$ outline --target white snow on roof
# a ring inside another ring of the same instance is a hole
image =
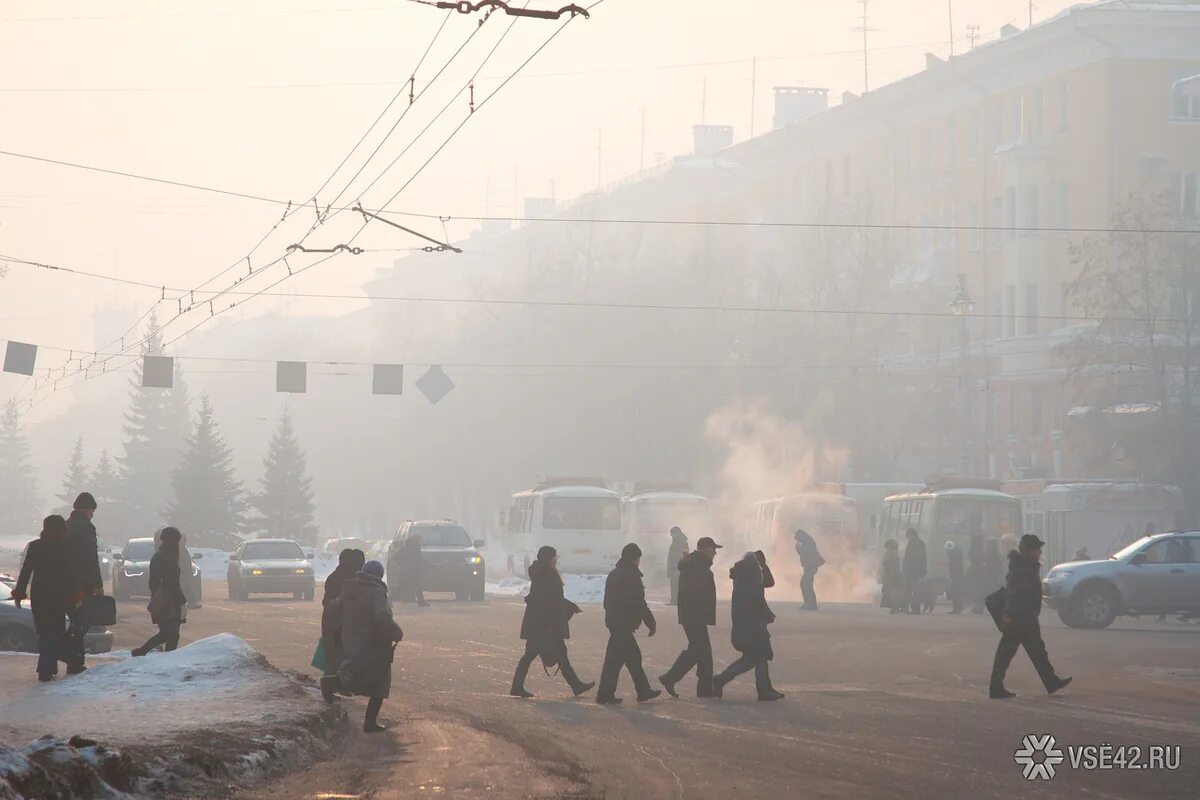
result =
[[[1115,414],[1138,414],[1155,412],[1159,410],[1159,406],[1154,403],[1129,403],[1127,404],[1118,404],[1110,406],[1104,409],[1104,413]]]
[[[612,490],[593,486],[559,486],[542,490],[540,494],[547,496],[584,497],[588,498],[609,497],[621,497],[618,493]]]

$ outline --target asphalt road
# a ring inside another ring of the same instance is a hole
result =
[[[1200,787],[1200,625],[1123,619],[1107,631],[1068,630],[1052,615],[1042,617],[1052,662],[1076,682],[1058,696],[1046,697],[1025,655],[1019,653],[1007,683],[1020,697],[1006,702],[987,699],[986,683],[997,635],[987,616],[891,616],[869,605],[827,604],[817,614],[776,602],[774,682],[788,697],[779,703],[757,703],[751,674],[738,679],[720,700],[696,700],[691,679],[680,685],[685,697],[637,705],[627,677],[622,678],[623,707],[600,707],[590,697],[573,699],[561,678],[547,678],[536,664],[527,686],[538,697],[523,702],[505,694],[521,647],[517,637],[523,604],[498,597],[476,605],[434,597],[431,608],[395,607],[407,637],[398,649],[392,694],[380,719],[395,726],[383,737],[351,736],[341,758],[264,788],[238,795],[243,798],[463,797],[746,798],[999,798],[1003,797],[1196,798]],[[207,584],[205,606],[184,626],[185,641],[226,630],[244,637],[279,667],[305,673],[319,633],[320,604],[262,598],[242,603],[227,601],[223,584]],[[1072,769],[1067,745],[1140,745],[1144,764],[1150,745],[1180,746],[1178,770]],[[597,678],[605,641],[602,609],[591,605],[572,623],[571,657],[584,679]],[[1052,734],[1067,758],[1050,781],[1025,781],[1013,755],[1027,734]],[[655,606],[661,629],[654,638],[639,635],[651,679],[665,670],[684,643],[672,609]],[[115,627],[118,648],[132,646],[152,630],[137,601],[122,606],[127,620]],[[719,667],[730,660],[726,603],[713,637]],[[362,704],[349,703],[357,730]]]

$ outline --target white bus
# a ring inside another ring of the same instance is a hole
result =
[[[560,571],[571,573],[606,573],[613,568],[625,543],[622,526],[622,497],[597,479],[548,479],[536,487],[513,495],[507,522],[509,547],[515,556],[527,564],[535,558],[537,550],[544,545],[552,546],[558,551]]]
[[[624,501],[624,523],[626,540],[637,543],[643,552],[641,570],[648,580],[659,584],[673,566],[666,563],[670,542],[669,530],[674,526],[680,527],[686,535],[691,549],[695,549],[696,542],[702,537],[715,537],[711,506],[708,498],[693,493],[673,491],[650,491],[627,496]]]
[[[863,548],[863,532],[858,505],[853,499],[833,491],[811,491],[760,501],[753,506],[751,519],[738,541],[737,550],[762,550],[770,557],[781,549],[791,550],[795,529],[802,528],[813,537],[826,560],[831,563],[847,560],[860,554]]]

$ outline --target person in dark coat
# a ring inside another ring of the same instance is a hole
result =
[[[538,551],[537,558],[529,567],[530,590],[525,599],[526,606],[522,620],[520,638],[526,642],[525,651],[518,663],[510,689],[510,696],[530,699],[534,695],[526,690],[524,684],[530,667],[540,654],[547,670],[556,664],[576,697],[594,689],[595,682],[584,682],[579,678],[570,662],[565,642],[570,638],[569,620],[581,611],[575,603],[564,598],[564,580],[557,569],[557,552],[553,547],[543,546]]]
[[[914,528],[909,528],[906,533],[907,541],[902,566],[906,587],[906,604],[911,614],[918,614],[922,613],[921,600],[921,594],[922,584],[927,574],[928,567],[925,543]]]
[[[646,625],[649,636],[653,637],[656,631],[656,622],[646,602],[642,573],[639,569],[642,552],[636,544],[630,543],[624,547],[620,558],[606,580],[604,598],[605,622],[609,634],[596,702],[603,705],[614,705],[623,701],[615,695],[621,667],[628,669],[636,690],[638,702],[646,702],[660,696],[662,691],[652,689],[642,665],[642,655],[634,634],[642,624]]]
[[[971,611],[975,614],[982,614],[984,610],[984,599],[990,590],[985,590],[984,576],[986,571],[984,563],[984,550],[983,537],[979,535],[971,535],[967,556],[968,563],[965,576],[966,590],[971,602]]]
[[[78,495],[74,503],[74,508],[67,522],[66,548],[71,570],[75,582],[72,599],[77,601],[69,612],[70,622],[67,633],[66,645],[68,674],[78,674],[86,670],[84,639],[88,630],[85,614],[85,605],[81,600],[86,596],[98,596],[103,594],[103,581],[99,566],[97,532],[92,520],[97,509],[96,501],[90,493],[85,492]]]
[[[419,607],[427,607],[430,603],[424,598],[423,587],[424,561],[421,550],[422,542],[419,534],[413,532],[405,543],[401,552],[399,582],[400,600],[404,602],[416,602]]]
[[[731,613],[732,625],[731,644],[742,655],[713,680],[716,696],[721,697],[725,686],[737,676],[752,669],[755,671],[756,686],[759,701],[775,701],[783,698],[784,694],[773,688],[769,673],[769,662],[774,657],[767,625],[774,622],[775,616],[765,601],[765,589],[774,586],[774,579],[762,551],[747,554],[730,569],[733,586]]]
[[[395,644],[403,639],[403,632],[393,617],[386,586],[383,580],[384,568],[379,561],[368,561],[359,573],[343,581],[341,596],[331,603],[335,617],[334,623],[340,626],[345,658],[339,671],[339,683],[346,690],[369,698],[363,728],[364,732],[373,733],[385,730],[377,721],[384,700],[390,695],[392,662]]]
[[[36,669],[40,681],[49,682],[58,674],[58,660],[68,664],[65,647],[66,635],[66,618],[69,608],[69,599],[74,590],[74,579],[70,572],[70,562],[66,555],[66,521],[59,515],[51,515],[44,520],[40,538],[29,543],[12,596],[18,609],[23,600],[29,599],[37,635],[39,656]]]
[[[675,526],[670,529],[671,542],[668,551],[666,563],[667,574],[670,586],[670,605],[677,605],[679,588],[680,576],[677,568],[680,561],[688,552],[689,541],[679,526]]]
[[[685,633],[687,645],[668,672],[659,677],[659,681],[671,697],[679,698],[674,686],[695,666],[697,672],[697,697],[713,697],[713,656],[708,627],[716,625],[716,589],[712,568],[719,546],[711,537],[703,537],[698,541],[696,551],[682,557],[677,564],[679,589],[678,606],[678,620]]]
[[[894,538],[888,538],[884,544],[884,553],[882,558],[878,577],[881,585],[881,607],[889,609],[890,614],[900,614],[904,608],[905,598],[905,586],[899,553],[899,544]]]
[[[1076,550],[1073,559],[1075,561],[1087,561],[1092,560],[1089,554],[1086,546]]]
[[[818,569],[826,563],[819,551],[817,544],[811,535],[802,529],[797,529],[794,535],[795,549],[800,559],[803,571],[802,577],[800,582],[803,598],[802,610],[817,611],[818,607],[814,586],[815,579]]]
[[[1008,668],[1019,647],[1024,648],[1049,694],[1053,694],[1070,684],[1072,677],[1058,677],[1050,662],[1040,629],[1039,617],[1042,605],[1042,589],[1040,577],[1040,559],[1044,543],[1036,535],[1027,534],[1021,537],[1018,549],[1009,553],[1009,567],[1005,582],[1005,606],[1001,623],[1002,635],[996,651],[989,687],[989,696],[994,699],[1008,699],[1016,696],[1005,688],[1004,679]]]
[[[947,541],[945,546],[948,566],[949,584],[946,595],[952,604],[951,614],[962,614],[965,591],[965,571],[963,554],[953,541]]]
[[[180,570],[180,548],[181,534],[176,528],[168,527],[161,530],[159,546],[149,564],[148,580],[151,599],[147,607],[150,612],[152,622],[158,626],[158,632],[141,646],[130,651],[134,657],[141,657],[162,645],[167,652],[175,650],[178,646],[184,611],[187,605],[187,599],[182,589]]]
[[[363,551],[356,549],[344,549],[339,555],[339,564],[329,575],[324,584],[322,603],[321,637],[325,660],[325,666],[320,683],[323,699],[331,705],[335,700],[335,693],[338,687],[337,674],[344,657],[344,652],[340,625],[335,626],[335,615],[331,610],[331,606],[341,595],[344,582],[358,573],[367,562]]]

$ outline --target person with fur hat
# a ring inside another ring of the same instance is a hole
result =
[[[765,600],[765,589],[773,587],[776,583],[761,550],[746,555],[730,569],[730,577],[733,582],[731,609],[731,644],[742,655],[714,678],[713,687],[717,697],[723,696],[724,687],[737,676],[753,669],[759,701],[777,701],[785,696],[774,688],[769,675],[769,662],[774,658],[768,626],[775,621],[775,616]]]
[[[538,551],[536,560],[529,567],[530,588],[525,600],[526,606],[519,635],[526,643],[525,651],[518,663],[510,690],[510,695],[525,699],[533,697],[525,688],[524,683],[533,662],[540,655],[547,670],[557,665],[575,696],[584,694],[595,686],[595,682],[585,682],[579,678],[570,662],[565,641],[570,638],[569,623],[571,617],[581,612],[580,607],[564,597],[564,581],[557,568],[557,551],[552,546],[543,546]]]
[[[378,560],[366,561],[360,572],[344,581],[341,596],[332,602],[330,607],[336,619],[330,620],[341,628],[344,657],[338,676],[341,689],[369,698],[363,728],[365,733],[377,733],[386,729],[378,723],[378,715],[384,701],[390,694],[392,676],[391,671],[395,644],[403,639],[403,631],[393,618],[387,587],[383,580],[384,567]]]
[[[78,674],[86,670],[84,639],[88,630],[82,599],[87,595],[98,596],[103,594],[103,578],[100,571],[98,549],[97,531],[92,521],[98,505],[90,493],[84,492],[79,494],[73,504],[74,508],[67,522],[66,544],[67,556],[74,582],[69,627],[67,632],[66,651],[69,674]]]
[[[602,705],[616,705],[623,701],[615,695],[621,667],[628,669],[636,690],[638,702],[646,702],[660,696],[663,691],[652,689],[642,663],[642,656],[635,637],[636,630],[644,623],[651,637],[656,633],[656,622],[646,602],[643,576],[639,569],[642,552],[634,542],[624,546],[620,559],[606,579],[604,598],[605,623],[610,633],[601,674],[596,702]]]

